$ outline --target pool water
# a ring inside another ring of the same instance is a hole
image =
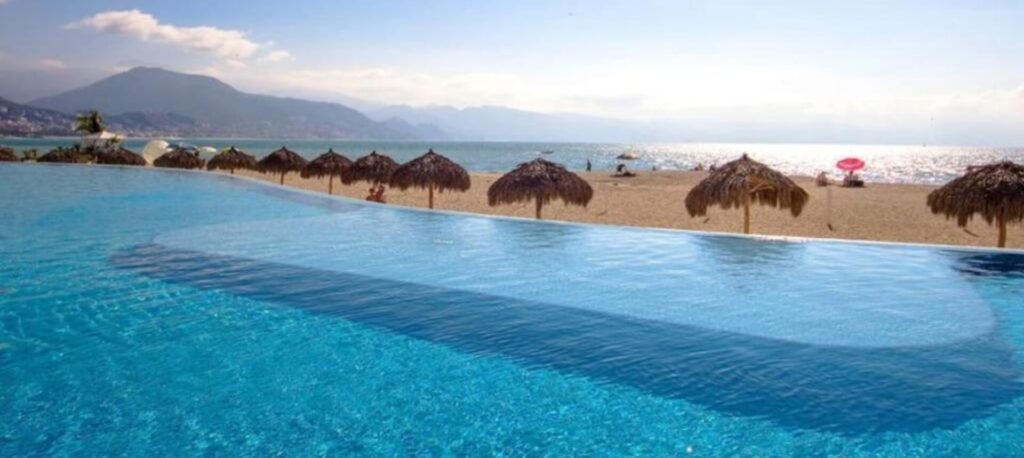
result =
[[[225,176],[156,170],[15,164],[0,166],[0,438],[0,455],[178,455],[188,454],[397,455],[931,456],[1024,455],[1024,254],[933,247],[757,239],[641,229],[548,223],[408,210],[304,193]]]

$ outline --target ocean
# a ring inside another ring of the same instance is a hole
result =
[[[220,149],[233,145],[259,158],[283,145],[311,159],[331,148],[353,159],[373,151],[389,155],[400,162],[414,158],[431,148],[463,165],[468,170],[478,172],[500,172],[509,170],[518,164],[539,157],[563,164],[574,170],[583,170],[589,160],[595,170],[612,169],[621,162],[634,170],[689,170],[699,165],[722,164],[745,153],[788,174],[812,176],[822,171],[841,176],[834,164],[840,159],[853,156],[862,159],[868,164],[861,174],[866,181],[888,183],[942,184],[963,173],[967,166],[1002,160],[1024,162],[1024,148],[885,145],[699,143],[647,144],[510,142],[436,141],[383,141],[260,139],[185,138],[166,140]],[[41,154],[58,146],[69,146],[76,138],[0,138],[0,144],[19,150],[36,147]],[[139,153],[150,139],[131,138],[125,140],[126,147]],[[627,151],[639,156],[638,160],[620,161],[615,157]]]

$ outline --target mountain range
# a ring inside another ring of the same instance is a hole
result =
[[[414,107],[403,105],[397,105],[368,110],[367,115],[374,119],[401,119],[411,123],[435,125],[453,138],[471,140],[558,142],[570,142],[579,141],[602,142],[637,141],[657,135],[651,125],[584,115],[555,113],[551,114],[534,112],[496,106],[485,106],[460,108],[445,106]]]
[[[369,103],[357,104],[365,111],[361,112],[344,104],[246,93],[212,77],[180,73],[158,68],[138,67],[79,88],[20,104],[0,98],[0,135],[70,135],[74,114],[96,109],[104,114],[112,130],[130,136],[233,137],[266,138],[323,138],[401,140],[561,141],[633,141],[653,137],[650,126],[596,117],[571,114],[547,114],[493,106],[458,108],[445,106],[413,107],[404,105],[382,106]]]
[[[433,126],[413,125],[398,119],[373,120],[355,110],[340,104],[244,93],[212,77],[173,72],[157,68],[138,67],[83,87],[28,102],[29,107],[51,110],[69,115],[90,110],[98,110],[106,116],[113,130],[119,126],[126,135],[156,135],[273,138],[410,139],[444,138],[444,134]]]

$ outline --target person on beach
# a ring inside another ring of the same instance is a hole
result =
[[[864,187],[864,181],[860,177],[860,176],[851,171],[844,177],[843,183],[843,187]]]
[[[586,171],[589,172],[592,170],[592,165],[590,160],[588,159],[587,158],[586,165]]]
[[[817,176],[815,180],[815,184],[820,187],[824,187],[829,185],[829,181],[827,175],[825,171],[821,171]]]

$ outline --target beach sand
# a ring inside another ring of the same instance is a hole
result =
[[[868,183],[866,188],[850,189],[832,186],[831,231],[827,225],[827,189],[815,186],[811,178],[798,177],[794,180],[810,193],[811,197],[801,216],[794,218],[788,212],[766,207],[756,207],[752,210],[751,231],[756,234],[979,246],[995,246],[998,232],[979,217],[967,225],[966,231],[941,215],[933,215],[925,204],[927,194],[936,187],[921,185]],[[587,208],[566,206],[558,200],[544,207],[543,216],[548,219],[593,223],[724,232],[742,232],[742,211],[712,208],[706,217],[691,218],[685,211],[683,200],[690,189],[706,176],[706,172],[659,171],[655,172],[639,172],[636,178],[611,178],[611,172],[580,173],[594,188],[594,197]],[[486,190],[501,175],[494,173],[472,173],[472,187],[468,192],[435,194],[435,209],[533,218],[533,204],[491,207],[487,205]],[[386,195],[389,204],[422,207],[427,207],[427,191],[412,189],[404,192],[389,188]],[[303,179],[296,174],[288,174],[285,185],[327,193],[327,179]],[[346,187],[335,180],[334,194],[363,199],[369,186],[364,183]],[[1024,248],[1024,229],[1019,225],[1010,225],[1007,247]],[[235,173],[276,183],[280,177],[239,170]]]

